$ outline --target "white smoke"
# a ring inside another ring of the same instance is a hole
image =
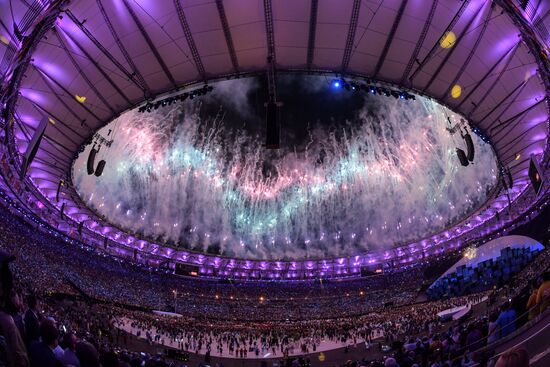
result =
[[[116,125],[115,140],[108,152],[108,164],[100,178],[86,175],[85,166],[90,146],[76,159],[73,180],[80,194],[88,204],[112,222],[160,242],[170,241],[181,247],[204,251],[216,244],[225,255],[259,259],[308,258],[349,255],[375,248],[387,248],[427,236],[462,218],[483,201],[496,180],[496,163],[491,149],[475,136],[476,157],[474,165],[460,168],[454,148],[462,142],[447,133],[447,115],[456,116],[435,102],[418,97],[416,101],[404,101],[378,96],[364,96],[369,100],[344,130],[330,131],[319,126],[312,127],[307,148],[301,152],[287,149],[276,152],[265,150],[258,139],[229,126],[221,115],[203,117],[198,103],[166,107],[147,114],[129,111],[104,128],[104,132]],[[246,116],[251,116],[246,94],[256,86],[254,79],[239,79],[214,86],[216,95],[203,98],[204,102],[221,100]],[[327,85],[325,81],[320,78],[311,85]],[[372,97],[378,106],[373,116]]]

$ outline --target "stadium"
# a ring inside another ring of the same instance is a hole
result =
[[[0,155],[0,365],[13,366],[388,366],[545,366],[550,364],[550,231],[549,192],[550,2],[537,0],[0,0]]]

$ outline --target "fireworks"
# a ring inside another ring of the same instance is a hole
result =
[[[456,143],[446,130],[446,114],[458,120],[450,111],[430,100],[419,98],[415,101],[400,101],[379,97],[375,116],[367,103],[343,129],[337,130],[311,125],[308,140],[299,148],[288,146],[276,152],[266,150],[258,137],[225,121],[222,113],[208,116],[198,104],[169,106],[149,114],[139,114],[135,111],[127,112],[103,129],[114,128],[114,141],[110,149],[101,152],[108,155],[108,163],[101,177],[88,176],[83,168],[90,147],[76,160],[73,179],[80,194],[90,206],[114,223],[157,241],[168,241],[182,247],[205,251],[212,246],[218,247],[223,254],[257,259],[296,258],[348,255],[375,248],[388,248],[396,244],[419,239],[444,228],[462,218],[483,201],[496,179],[496,164],[491,148],[473,135],[476,152],[476,164],[464,168],[459,166],[455,151]],[[217,103],[214,97],[206,96],[202,103]],[[232,80],[233,88],[244,87],[239,80]],[[93,193],[106,201],[95,201]]]

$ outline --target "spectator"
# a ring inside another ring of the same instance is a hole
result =
[[[538,312],[543,313],[550,304],[550,272],[543,273],[543,282],[538,289],[537,294],[536,303],[538,306]]]
[[[510,303],[506,302],[501,308],[501,312],[498,317],[496,322],[499,327],[500,337],[504,337],[512,333],[517,329],[515,324],[517,316],[515,310],[510,307]]]
[[[538,289],[535,283],[533,281],[530,286],[531,287],[531,291],[526,307],[529,310],[528,317],[529,320],[533,319],[538,313],[537,300]]]
[[[100,367],[99,355],[95,347],[91,343],[84,341],[82,341],[76,344],[76,355],[80,362],[80,367]]]
[[[529,358],[528,354],[526,350],[522,348],[510,350],[502,354],[496,362],[495,367],[529,367]]]
[[[497,322],[498,317],[498,313],[496,312],[492,312],[489,318],[488,329],[488,338],[487,343],[490,344],[494,342],[500,338],[499,330]]]
[[[398,367],[398,365],[396,359],[392,357],[390,357],[386,359],[384,363],[384,367]]]
[[[100,359],[101,365],[103,367],[119,367],[120,363],[119,359],[116,353],[112,352],[106,352],[101,355]]]
[[[8,308],[8,312],[12,317],[16,325],[23,340],[25,340],[25,328],[23,316],[23,303],[20,294],[16,289],[12,289],[10,296],[10,304]]]
[[[34,342],[38,341],[40,334],[40,325],[41,317],[38,308],[38,303],[37,298],[33,295],[29,295],[27,298],[27,303],[28,309],[25,314],[24,318],[27,346],[28,348]]]
[[[13,277],[8,264],[16,258],[0,250],[0,362],[12,367],[28,367],[29,363],[26,349],[23,340],[15,323],[12,317],[7,313],[7,309],[11,309],[11,293],[13,289]]]
[[[473,366],[477,364],[472,358],[471,353],[467,352],[465,352],[463,357],[461,361],[461,367],[469,367]]]
[[[482,345],[482,341],[483,335],[478,324],[474,323],[475,324],[471,324],[468,328],[468,333],[466,339],[466,345],[469,349],[470,350],[475,350],[481,347]]]
[[[29,350],[30,359],[31,363],[31,367],[63,367],[63,365],[57,358],[54,352],[58,345],[59,332],[54,321],[50,319],[45,319],[40,323],[39,330],[40,341],[33,342]]]
[[[70,366],[73,367],[80,367],[80,363],[76,355],[76,346],[78,339],[74,333],[70,332],[64,335],[63,340],[63,344],[65,347],[63,355],[61,359],[62,364],[66,367]]]

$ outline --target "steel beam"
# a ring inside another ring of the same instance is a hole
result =
[[[202,79],[206,79],[206,75],[204,67],[199,53],[195,43],[188,23],[186,18],[185,13],[181,5],[180,0],[173,0],[183,32],[189,47],[191,51],[192,57],[198,72]]]
[[[447,63],[457,49],[462,40],[463,40],[470,29],[477,15],[481,10],[485,4],[482,4],[475,13],[475,15],[470,18],[467,24],[458,37],[456,41],[449,51],[446,54],[434,73],[433,72],[426,86],[422,90],[423,92],[427,90],[433,83],[436,79],[443,68]]]
[[[507,66],[512,58],[515,51],[519,44],[515,44],[498,59],[484,75],[483,77],[479,79],[475,85],[455,108],[459,109],[465,101],[467,101],[470,97],[483,83],[493,72],[500,63],[505,59],[509,57],[505,66],[501,72],[501,74],[507,69],[506,64]]]
[[[348,68],[354,43],[356,31],[357,30],[358,18],[361,4],[361,0],[354,0],[350,19],[348,33],[342,61],[341,68],[342,72],[346,72]]]
[[[418,62],[417,58],[422,46],[424,42],[432,21],[438,4],[438,0],[433,0],[428,16],[425,22],[419,38],[417,42],[414,50],[408,62],[405,70],[401,78],[400,84],[405,86],[405,83],[408,79],[408,75],[409,75],[415,62]]]
[[[306,60],[307,69],[311,69],[313,63],[315,47],[316,33],[317,22],[318,6],[318,0],[311,0],[310,15],[309,29],[308,36],[307,61]]]
[[[129,72],[95,37],[84,25],[83,22],[79,21],[69,9],[65,10],[65,12],[72,21],[105,56],[132,82],[141,90],[142,90],[146,97],[151,94],[151,93],[148,87],[145,83],[145,81],[135,66],[131,58],[122,44],[107,15],[105,12],[100,0],[97,0],[97,2],[105,21],[109,28],[111,33],[121,52],[132,69],[132,72]]]
[[[120,88],[105,71],[103,67],[100,66],[94,57],[92,57],[74,37],[68,33],[63,32],[77,47],[84,55],[87,59],[87,60],[93,64],[95,68],[99,71],[102,76],[117,92],[125,101],[129,105],[133,104],[126,95]]]
[[[482,40],[491,18],[493,8],[493,4],[491,4],[491,9],[487,14],[479,34],[474,45],[470,51],[465,61],[462,65],[452,82],[449,85],[445,91],[440,98],[443,99],[449,94],[453,86],[456,85],[459,80],[468,66],[479,45]]]
[[[386,58],[388,52],[390,48],[396,32],[400,23],[403,14],[407,4],[408,0],[402,0],[394,21],[391,28],[377,63],[373,74],[373,78],[376,78]]]
[[[171,72],[165,63],[154,43],[151,39],[137,15],[127,0],[122,0],[122,1],[131,17],[138,28],[142,36],[145,40],[151,51],[167,77],[173,86],[177,90],[178,86]]]
[[[234,71],[238,73],[239,71],[239,66],[237,57],[233,42],[231,33],[226,15],[225,10],[223,3],[223,0],[216,0],[216,4],[218,11],[219,16],[227,46],[233,68]]]
[[[74,57],[68,49],[63,40],[59,34],[54,28],[53,32],[58,40],[61,46],[64,50],[67,56],[81,77],[98,98],[110,111],[112,115],[116,114],[115,110],[110,105],[105,98],[102,93],[100,93],[84,72]]]
[[[439,46],[440,41],[444,36],[448,32],[454,27],[464,12],[468,5],[470,0],[463,0],[458,11],[454,16],[442,34],[437,40],[428,53],[419,64],[417,68],[411,75],[408,79],[412,82],[415,77],[418,73],[426,64],[430,60],[433,55],[435,51]]]

